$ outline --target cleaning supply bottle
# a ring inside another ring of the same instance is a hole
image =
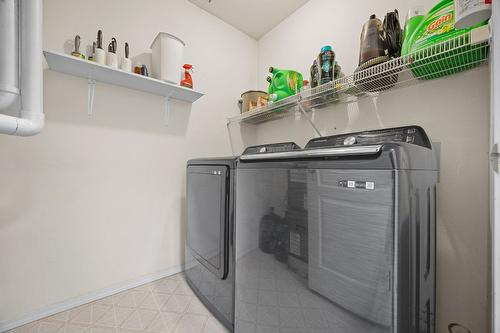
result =
[[[414,7],[410,9],[409,10],[406,17],[405,25],[403,35],[403,41],[407,37],[409,32],[415,31],[416,28],[424,18],[423,11],[423,6],[419,5]]]
[[[334,70],[335,54],[333,51],[331,46],[323,46],[320,53],[318,56],[319,81],[319,85],[332,81],[334,78]]]
[[[311,88],[314,88],[318,86],[319,81],[319,77],[318,64],[317,59],[315,59],[310,69],[310,78]]]
[[[291,70],[281,70],[274,67],[270,67],[269,71],[273,76],[266,79],[269,83],[268,94],[269,92],[269,99],[271,102],[275,102],[285,98],[297,94],[301,90],[303,83],[303,78],[301,73]]]
[[[407,25],[405,35],[405,39],[403,45],[403,54],[407,54],[426,47],[431,46],[450,39],[464,34],[477,27],[487,24],[486,21],[467,29],[457,29],[455,26],[455,21],[454,0],[442,0],[425,15],[424,19],[419,19],[413,24]]]
[[[341,67],[336,60],[334,63],[334,80],[336,80],[341,77]]]
[[[376,58],[386,56],[386,48],[383,36],[383,24],[381,20],[377,18],[375,14],[372,14],[367,22],[364,24],[360,38],[360,48],[359,67],[371,60]]]
[[[268,97],[270,103],[275,102],[283,99],[288,97],[292,95],[294,95],[285,90],[280,90],[273,87],[273,78],[269,76],[268,78],[267,76],[267,81],[269,82]]]
[[[189,88],[193,89],[193,82],[191,73],[193,66],[189,64],[184,64],[183,67],[185,71],[184,72],[184,78],[180,83],[180,85]]]
[[[425,56],[421,56],[422,60],[411,64],[413,74],[418,78],[428,80],[452,74],[478,66],[487,58],[487,48],[473,45],[464,45],[463,50],[457,50],[445,42],[462,36],[468,34],[472,30],[487,25],[487,20],[467,29],[459,29],[455,28],[455,11],[454,0],[441,0],[438,4],[431,9],[424,18],[418,18],[415,23],[411,23],[407,24],[402,50],[402,56],[418,52],[426,48]],[[435,48],[431,47],[437,45],[443,45],[443,47]],[[459,56],[462,52],[467,52],[466,56]]]

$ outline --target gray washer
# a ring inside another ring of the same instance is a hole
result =
[[[288,151],[250,147],[241,157],[237,169],[235,245],[236,257],[235,324],[236,332],[257,332],[293,329],[344,333],[361,332],[434,333],[435,329],[436,184],[439,177],[435,153],[424,131],[419,126],[408,127],[355,133],[311,140],[304,150],[296,149]]]

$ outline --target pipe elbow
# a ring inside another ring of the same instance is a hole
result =
[[[4,46],[9,42],[13,45],[8,49],[18,48],[20,56],[20,67],[17,66],[17,57],[12,54],[6,56],[5,46],[0,54],[0,77],[4,78],[7,83],[0,81],[0,110],[7,110],[19,97],[21,108],[20,113],[21,117],[15,117],[0,113],[0,133],[22,136],[30,136],[38,134],[44,128],[45,118],[43,111],[43,90],[42,53],[42,0],[36,0],[22,1],[16,11],[15,0],[4,1],[0,0],[0,13],[4,14],[1,21],[16,22],[16,17],[21,21],[19,35],[12,26],[0,34],[0,45]],[[20,87],[16,87],[14,77],[20,75]],[[9,73],[4,69],[10,69]]]
[[[36,135],[40,133],[44,127],[45,123],[45,115],[41,112],[33,113],[30,117],[26,118],[18,118],[18,122],[16,131],[14,135],[27,137]]]

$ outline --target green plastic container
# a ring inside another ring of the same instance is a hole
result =
[[[474,29],[487,24],[487,21],[473,27],[465,29],[455,29],[454,8],[454,0],[442,0],[423,17],[419,16],[414,17],[406,24],[405,31],[405,37],[402,48],[402,56],[411,55],[411,68],[414,75],[419,78],[425,80],[437,78],[473,68],[481,64],[487,57],[488,48],[481,44],[475,45],[470,45],[470,31]]]
[[[272,67],[271,66],[269,70],[272,75],[272,78],[268,78],[269,84],[268,92],[270,101],[275,102],[296,94],[300,91],[303,85],[303,78],[301,73],[291,70],[282,70]]]

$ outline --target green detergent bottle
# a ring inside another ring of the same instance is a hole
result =
[[[469,39],[469,31],[488,24],[485,22],[466,29],[455,29],[455,25],[454,0],[442,0],[434,7],[429,12],[426,16],[417,15],[409,16],[405,26],[404,39],[402,50],[402,56],[411,54],[412,58],[411,68],[414,75],[418,78],[428,80],[452,74],[472,68],[482,63],[487,57],[487,48],[476,45],[471,45]],[[462,38],[460,45],[450,42],[458,37]],[[424,49],[426,51],[419,52]]]
[[[272,75],[272,77],[268,77],[269,86],[268,90],[269,96],[269,101],[275,102],[288,97],[296,94],[302,89],[303,83],[303,78],[301,73],[291,70],[281,70],[270,66],[269,71]]]
[[[408,40],[410,40],[406,38],[408,37],[414,32],[425,17],[423,14],[423,7],[421,6],[417,6],[415,7],[410,9],[407,15],[406,20],[406,21],[403,33],[403,41]],[[408,47],[408,43],[406,43],[406,47]],[[403,49],[405,46],[405,44],[403,44]]]

